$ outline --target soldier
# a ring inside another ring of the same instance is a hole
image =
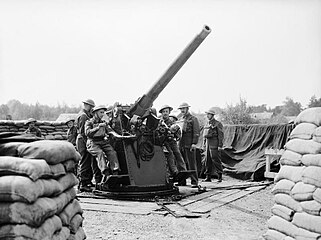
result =
[[[159,111],[160,114],[161,112],[161,122],[165,124],[170,130],[171,136],[166,140],[164,144],[166,149],[168,152],[168,158],[167,156],[168,166],[170,171],[174,178],[179,173],[177,172],[186,171],[186,165],[178,147],[177,141],[181,136],[179,126],[174,123],[176,122],[172,120],[170,116],[170,112],[174,109],[168,105],[163,105]]]
[[[182,103],[178,108],[181,112],[182,116],[180,120],[182,124],[182,137],[179,143],[180,150],[182,154],[184,160],[187,166],[188,170],[192,170],[196,171],[191,175],[191,182],[192,188],[198,187],[198,179],[196,158],[195,154],[196,149],[196,145],[198,141],[200,132],[199,122],[197,118],[190,113],[189,110],[190,106],[186,103]],[[186,181],[179,183],[179,185],[186,185]]]
[[[38,137],[41,137],[42,135],[40,129],[35,126],[36,122],[37,122],[36,119],[32,118],[29,118],[26,122],[25,124],[29,126],[28,127],[26,131],[23,133],[28,134],[32,134]]]
[[[95,105],[94,101],[90,99],[87,100],[83,101],[83,109],[81,110],[76,118],[75,123],[77,130],[78,136],[77,134],[76,145],[77,149],[81,156],[81,159],[79,163],[79,190],[84,191],[91,192],[94,186],[92,182],[93,174],[96,182],[101,182],[102,176],[100,171],[94,158],[87,150],[86,144],[87,140],[87,136],[85,134],[85,122],[92,117],[92,109]]]
[[[208,121],[204,128],[203,134],[204,140],[203,145],[205,149],[205,165],[206,171],[205,169],[206,179],[203,181],[211,182],[211,177],[213,170],[214,165],[214,169],[218,175],[218,182],[222,182],[222,174],[223,170],[222,165],[219,149],[223,147],[223,140],[224,136],[223,131],[223,127],[222,123],[216,120],[214,116],[215,116],[215,109],[212,107],[206,112]]]
[[[116,151],[114,150],[109,141],[108,136],[113,131],[110,127],[107,122],[102,119],[107,109],[105,106],[98,106],[93,109],[93,115],[94,115],[92,119],[86,121],[85,128],[85,133],[88,138],[87,143],[87,148],[90,153],[97,159],[98,166],[101,171],[103,175],[102,184],[106,181],[108,176],[112,174],[114,175],[118,175],[119,169],[119,164]],[[97,189],[99,185],[97,183],[96,187]]]
[[[77,133],[77,129],[74,123],[76,121],[72,118],[68,118],[66,122],[67,127],[68,125],[67,136],[67,141],[71,143],[75,146],[76,146]]]

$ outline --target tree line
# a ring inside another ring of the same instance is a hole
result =
[[[238,103],[229,105],[229,104],[223,109],[218,107],[216,112],[220,115],[221,121],[225,124],[242,124],[265,123],[288,123],[287,116],[296,116],[304,109],[300,102],[295,102],[292,98],[286,97],[282,105],[271,108],[267,108],[266,104],[255,106],[248,105],[246,100],[241,98]],[[44,105],[37,102],[36,104],[30,104],[22,103],[17,100],[11,100],[4,104],[0,104],[0,119],[6,119],[10,118],[14,120],[24,120],[32,117],[38,120],[44,120],[53,121],[57,119],[61,113],[78,113],[81,109],[81,105],[75,107],[71,107],[64,103],[53,106]],[[271,112],[273,117],[266,122],[261,122],[251,116],[252,113],[261,113],[264,112]],[[317,98],[316,96],[312,96],[309,101],[308,108],[313,107],[321,107],[321,98]]]

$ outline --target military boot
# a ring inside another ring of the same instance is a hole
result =
[[[219,173],[218,176],[218,182],[222,182],[222,173]]]

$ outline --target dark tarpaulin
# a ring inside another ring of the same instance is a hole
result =
[[[224,126],[224,146],[221,152],[222,162],[226,172],[234,173],[238,177],[244,179],[261,180],[264,178],[265,164],[265,156],[264,154],[265,148],[269,148],[282,149],[284,146],[294,126],[293,124],[278,124],[268,125],[254,124],[252,125],[228,125]]]

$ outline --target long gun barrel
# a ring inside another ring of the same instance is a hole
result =
[[[158,96],[163,90],[175,75],[204,40],[208,35],[211,31],[210,27],[205,25],[200,33],[195,37],[170,66],[167,70],[159,79],[150,89],[149,91],[136,101],[134,105],[130,107],[127,113],[130,116],[136,115],[142,117],[152,105]]]

